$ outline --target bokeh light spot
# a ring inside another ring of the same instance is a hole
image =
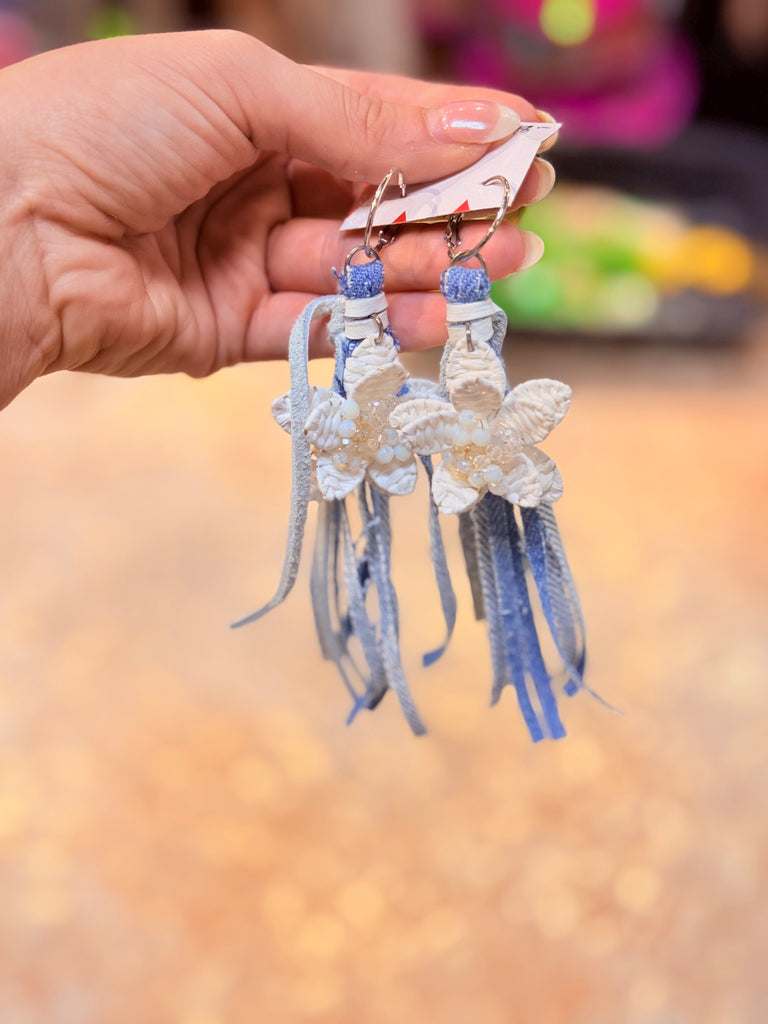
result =
[[[560,46],[574,46],[585,42],[591,35],[594,29],[596,12],[593,0],[545,0],[540,11],[540,27],[545,36],[552,42]]]
[[[121,5],[106,5],[96,9],[87,21],[86,30],[86,37],[93,40],[107,38],[111,38],[136,34],[139,28],[132,13]]]
[[[337,903],[339,912],[346,922],[355,927],[364,928],[370,927],[379,920],[385,908],[385,902],[384,897],[379,887],[366,880],[354,880],[345,886],[339,894]]]
[[[306,920],[299,930],[295,940],[295,949],[302,957],[311,958],[334,959],[340,954],[346,939],[346,930],[343,923],[336,916],[326,913],[316,913]]]
[[[691,229],[686,238],[686,251],[693,284],[716,294],[736,294],[748,285],[754,272],[754,258],[750,246],[733,232],[715,225],[703,225]]]
[[[622,870],[615,881],[614,890],[616,901],[620,907],[626,910],[641,913],[647,912],[656,900],[659,893],[660,883],[657,873],[647,865],[629,865]]]

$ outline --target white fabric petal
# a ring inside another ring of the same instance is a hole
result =
[[[408,389],[405,397],[409,399],[416,398],[440,398],[440,387],[438,383],[427,379],[410,377],[408,381]]]
[[[315,386],[311,386],[309,389],[309,407],[311,412],[320,402],[328,400],[334,393],[330,388]]]
[[[339,427],[344,418],[341,412],[341,408],[344,400],[338,395],[332,393],[329,397],[319,402],[312,408],[305,425],[305,433],[311,445],[320,450],[331,450],[339,445],[341,438]]]
[[[493,492],[504,497],[508,501],[524,507],[534,507],[540,503],[542,491],[538,470],[532,461],[525,454],[521,453],[517,457],[515,464],[506,472],[502,481],[490,487]]]
[[[568,410],[572,394],[570,386],[558,381],[547,379],[529,380],[518,385],[505,397],[496,423],[514,432],[520,443],[529,445],[538,443],[546,438],[551,431],[562,419]]]
[[[451,448],[452,444],[447,435],[448,428],[458,423],[458,413],[444,400],[432,398],[418,398],[403,400],[390,414],[390,423],[399,433],[404,442],[417,453],[423,455],[439,453]]]
[[[507,379],[503,362],[487,342],[475,342],[471,351],[464,343],[455,346],[445,360],[445,382],[450,394],[453,389],[469,381],[482,380],[486,388],[503,396],[507,387]]]
[[[291,430],[291,411],[290,394],[287,393],[274,400],[271,407],[271,411],[274,419],[281,428],[289,434]]]
[[[291,428],[291,412],[290,391],[274,400],[271,408],[273,417],[281,428],[290,434]],[[309,406],[310,412],[322,401],[326,400],[334,393],[328,388],[312,386],[309,390]]]
[[[405,463],[393,461],[385,465],[377,463],[375,459],[368,464],[368,475],[372,482],[381,490],[392,495],[404,495],[412,492],[416,484],[418,476],[416,461],[412,459]]]
[[[317,457],[316,471],[317,485],[322,495],[325,500],[342,499],[352,492],[364,479],[366,466],[362,465],[360,469],[354,471],[345,466],[338,466],[332,460],[332,456],[321,452]]]
[[[450,399],[454,407],[459,411],[469,409],[486,418],[494,415],[501,407],[505,389],[506,381],[501,386],[488,377],[479,377],[473,380],[464,380],[456,383],[449,388]]]
[[[461,482],[454,477],[445,463],[441,461],[434,473],[432,480],[432,492],[435,503],[439,511],[446,514],[458,514],[467,510],[475,504],[480,498],[480,492],[468,483]]]
[[[354,386],[347,389],[347,394],[357,402],[361,408],[377,400],[384,400],[395,397],[402,388],[408,377],[406,369],[398,362],[383,365],[374,372],[356,382]]]
[[[377,375],[384,367],[399,363],[397,350],[391,338],[385,334],[379,343],[376,338],[367,338],[360,342],[350,353],[347,357],[343,373],[343,381],[345,392],[350,395],[361,381],[368,377]]]
[[[541,490],[541,500],[553,502],[559,499],[563,492],[563,483],[561,475],[553,459],[552,459],[539,449],[531,446],[525,446],[524,453],[534,465],[538,473]]]

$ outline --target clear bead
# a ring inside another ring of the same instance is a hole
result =
[[[348,398],[342,402],[340,409],[341,413],[345,420],[356,420],[360,414],[360,409],[358,404],[354,399]]]
[[[473,470],[468,477],[468,482],[474,487],[479,489],[481,487],[485,484],[485,476],[483,472],[478,470]]]
[[[485,480],[489,485],[493,484],[497,484],[502,481],[504,474],[502,468],[496,464],[491,464],[485,469],[483,474]]]

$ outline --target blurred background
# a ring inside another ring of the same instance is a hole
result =
[[[285,605],[249,629],[230,634],[227,623],[266,600],[279,577],[289,494],[288,444],[268,413],[271,400],[288,386],[284,365],[238,367],[201,382],[175,378],[122,381],[61,374],[38,381],[0,417],[0,850],[0,1024],[302,1024],[411,1024],[764,1024],[768,1002],[768,803],[765,501],[768,497],[766,179],[768,4],[763,0],[350,0],[77,2],[0,0],[0,67],[47,47],[113,34],[226,25],[252,32],[299,60],[345,63],[518,90],[565,124],[551,158],[560,180],[552,196],[523,218],[548,244],[540,265],[495,287],[510,316],[509,377],[556,376],[574,386],[573,410],[547,444],[567,482],[557,513],[584,606],[590,653],[587,682],[622,713],[611,712],[585,694],[565,703],[566,740],[531,746],[510,694],[488,711],[490,676],[483,626],[473,623],[455,536],[446,530],[460,598],[458,635],[442,661],[423,671],[419,656],[440,640],[438,602],[429,582],[424,491],[398,510],[396,550],[406,669],[431,734],[415,741],[391,700],[346,728],[347,695],[317,650],[310,619],[307,572]],[[435,373],[434,354],[411,359],[415,373]],[[319,383],[331,374],[322,361],[312,371]]]

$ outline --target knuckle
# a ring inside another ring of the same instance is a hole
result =
[[[359,93],[353,90],[347,90],[345,97],[344,119],[348,138],[356,141],[358,146],[369,154],[377,154],[390,135],[394,124],[393,108],[378,96]],[[348,169],[350,177],[360,177],[359,164],[352,158]]]

